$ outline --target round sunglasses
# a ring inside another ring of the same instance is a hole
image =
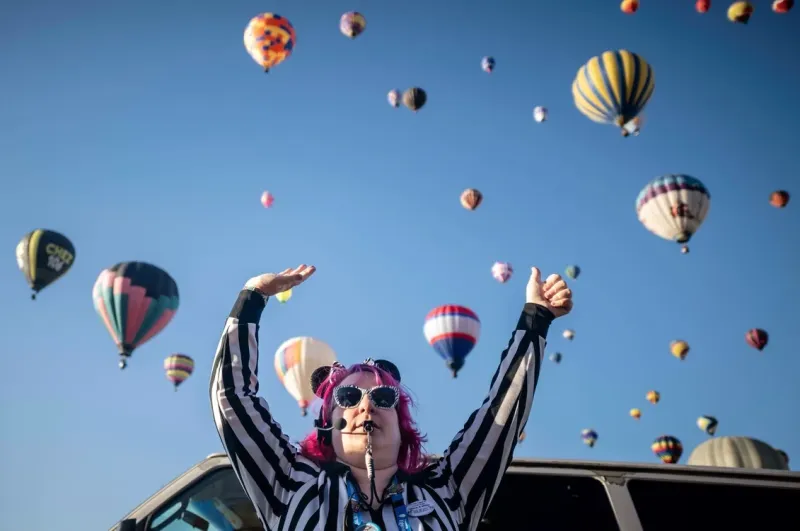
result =
[[[391,409],[395,407],[399,401],[399,389],[393,386],[383,385],[377,386],[370,389],[366,389],[353,385],[339,385],[334,390],[334,400],[337,406],[345,409],[356,408],[363,398],[364,394],[368,395],[370,400],[374,406],[380,409]]]

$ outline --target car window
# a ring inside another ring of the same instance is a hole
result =
[[[728,529],[757,530],[788,529],[796,525],[800,514],[800,490],[780,487],[758,487],[727,484],[663,481],[640,479],[631,479],[627,485],[638,515],[645,531],[688,529]]]
[[[237,479],[232,468],[224,468],[205,475],[197,482],[173,498],[150,517],[145,529],[151,531],[261,531],[262,528],[254,508]]]
[[[507,474],[503,479],[485,518],[478,527],[479,531],[514,529],[520,531],[526,530],[549,531],[568,531],[586,529],[594,531],[618,531],[619,527],[604,485],[594,477],[576,476]]]

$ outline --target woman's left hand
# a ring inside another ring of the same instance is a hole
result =
[[[526,302],[540,305],[550,310],[556,318],[565,315],[570,312],[573,307],[572,294],[565,281],[557,274],[551,274],[543,284],[541,281],[539,268],[532,267],[530,276],[526,290]]]

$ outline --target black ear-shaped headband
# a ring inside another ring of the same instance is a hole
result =
[[[311,380],[311,384],[312,390],[317,397],[323,398],[318,392],[322,384],[330,377],[332,372],[346,368],[340,362],[335,362],[330,366],[323,366],[318,368],[312,373]],[[388,373],[399,383],[401,380],[401,376],[399,370],[395,364],[386,360],[373,360],[369,358],[362,364],[374,366]]]

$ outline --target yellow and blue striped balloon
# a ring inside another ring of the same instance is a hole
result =
[[[193,372],[194,368],[194,361],[190,356],[182,354],[174,354],[167,357],[164,361],[164,367],[167,379],[173,383],[176,392],[178,388]]]
[[[655,86],[653,69],[643,58],[627,50],[605,51],[602,55],[592,58],[580,68],[572,85],[572,91],[575,104],[579,111],[593,121],[604,124],[614,124],[621,127],[633,119],[642,111],[652,95]]]

